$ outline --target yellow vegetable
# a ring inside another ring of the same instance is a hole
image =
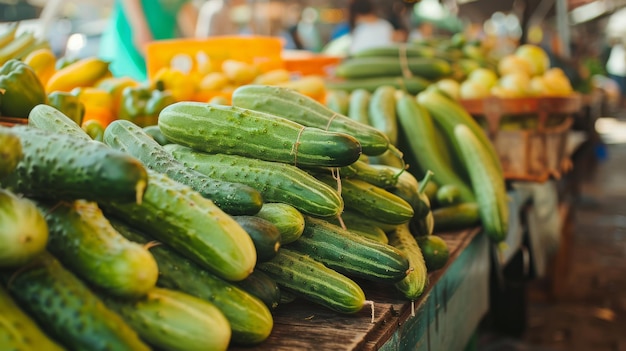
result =
[[[303,94],[313,98],[319,101],[323,101],[326,93],[326,88],[324,80],[322,77],[313,75],[305,76],[300,79],[278,84],[276,85],[294,89],[299,92]]]
[[[51,76],[46,85],[46,92],[59,91],[64,91],[68,92],[78,87],[92,87],[101,79],[111,74],[108,62],[96,57],[90,57],[82,59],[67,66],[57,71]]]
[[[127,87],[137,87],[140,83],[132,78],[128,77],[109,77],[101,80],[97,83],[95,87],[102,90],[107,91],[111,95],[112,99],[112,107],[115,115],[117,115],[121,104],[122,91]]]
[[[259,75],[254,79],[254,84],[271,85],[275,85],[280,83],[284,83],[290,81],[290,75],[288,71],[284,69],[275,69]]]
[[[177,101],[191,101],[196,96],[197,86],[196,80],[193,75],[188,75],[179,70],[167,67],[163,67],[157,72],[152,80],[155,86],[161,86],[165,90],[169,90]]]
[[[212,72],[204,75],[200,81],[198,86],[200,90],[211,91],[217,91],[223,89],[229,82],[228,77],[224,74],[220,72]]]
[[[56,71],[55,67],[56,61],[56,57],[51,49],[46,48],[42,48],[34,51],[25,57],[24,62],[32,68],[35,72],[44,86],[45,86],[50,78]]]
[[[222,71],[234,85],[242,85],[250,83],[255,79],[258,74],[258,70],[255,66],[241,61],[227,59],[222,64]]]
[[[85,114],[83,118],[83,124],[88,121],[95,120],[105,127],[115,119],[113,104],[113,96],[105,90],[91,87],[87,87],[85,88],[80,88],[72,91],[72,93],[78,97],[85,107]]]

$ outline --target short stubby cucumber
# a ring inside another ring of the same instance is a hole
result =
[[[359,160],[350,165],[338,168],[342,177],[349,178],[356,178],[365,181],[382,188],[387,189],[393,188],[396,184],[400,175],[404,172],[400,169],[395,169],[391,167],[381,167],[378,165],[368,163],[362,160]]]
[[[46,104],[36,105],[29,113],[28,125],[44,130],[72,135],[74,137],[86,140],[91,140],[91,137],[72,119],[54,107]]]
[[[236,283],[234,283],[245,291],[258,298],[265,303],[266,306],[272,310],[278,307],[280,302],[281,292],[276,282],[265,273],[262,271],[257,269],[245,279]]]
[[[314,218],[306,216],[305,228],[302,237],[287,247],[308,255],[335,270],[350,277],[357,277],[378,282],[397,282],[405,277],[409,269],[409,263],[407,259],[401,252],[389,245],[360,236],[322,219]]]
[[[11,133],[9,129],[3,127],[0,131],[0,180],[15,170],[23,155],[20,138],[16,135]]]
[[[304,213],[319,216],[335,216],[343,210],[343,201],[333,188],[328,186],[298,167],[284,163],[266,161],[244,156],[221,154],[211,154],[194,150],[178,144],[170,144],[163,147],[184,165],[210,177],[238,182],[248,185],[260,191],[265,202],[280,202],[289,204]]]
[[[135,331],[117,314],[106,307],[100,298],[91,291],[79,278],[62,266],[58,260],[47,252],[37,258],[38,262],[21,268],[17,271],[13,270],[0,271],[0,279],[6,284],[11,296],[16,300],[21,308],[31,316],[54,338],[69,349],[83,351],[101,351],[116,350],[141,351],[150,349],[139,337]]]
[[[10,191],[4,189],[0,189],[0,268],[5,267],[17,267],[27,263],[43,252],[46,248],[49,237],[49,229],[43,214],[32,200],[14,194]]]
[[[257,255],[257,263],[269,260],[276,255],[277,252],[281,245],[281,237],[277,227],[271,222],[256,216],[251,216],[242,215],[238,216],[232,216],[239,225],[248,233],[254,244]]]
[[[358,159],[361,153],[361,145],[358,140],[348,134],[314,128],[290,120],[277,115],[234,106],[213,105],[195,102],[179,102],[168,106],[160,112],[158,124],[161,131],[172,142],[210,153],[221,153],[238,155],[291,164],[336,167],[350,164]]]
[[[15,171],[0,180],[0,186],[31,196],[59,199],[111,200],[140,203],[147,184],[147,175],[146,170],[139,160],[123,152],[112,149],[100,142],[83,140],[72,135],[48,131],[29,126],[14,126],[10,130],[21,139],[21,145],[25,156],[20,160]]]
[[[432,211],[433,215],[434,231],[439,233],[444,232],[472,228],[480,224],[480,209],[477,203],[467,202],[469,203],[461,203],[449,206],[436,208]]]
[[[73,202],[60,202],[40,203],[41,209],[45,216],[49,228],[50,236],[48,243],[48,250],[60,260],[62,264],[87,282],[111,294],[126,297],[135,297],[142,296],[155,286],[158,278],[158,268],[155,259],[146,248],[123,237],[110,223],[96,203],[77,200]]]
[[[309,301],[313,302],[340,313],[352,314],[361,310],[365,304],[365,295],[361,287],[351,279],[329,268],[307,255],[285,248],[281,248],[277,256],[268,262],[260,263],[258,267],[273,279],[281,286]]]
[[[380,155],[388,149],[389,141],[385,134],[373,127],[353,120],[346,116],[333,111],[316,100],[305,95],[293,89],[283,87],[256,85],[245,85],[238,88],[234,91],[232,97],[233,105],[269,113],[286,118],[299,124],[320,129],[348,134],[356,138],[360,143],[363,153],[370,155]]]
[[[161,288],[153,288],[144,297],[137,299],[102,298],[106,305],[121,315],[124,319],[139,335],[143,339],[160,350],[171,351],[199,351],[212,350],[219,351],[227,349],[231,338],[231,329],[227,319],[219,309],[210,302],[179,291]]]
[[[110,201],[100,203],[104,210],[110,212],[128,222],[149,231],[152,236],[172,247],[204,267],[225,279],[235,281],[241,280],[251,273],[256,263],[256,254],[254,245],[249,235],[233,218],[222,211],[211,201],[205,198],[189,187],[175,181],[163,174],[148,169],[150,186],[148,187],[142,204],[124,203]]]
[[[369,222],[361,220],[361,215],[357,213],[351,212],[353,215],[347,215],[345,210],[340,217],[325,219],[329,222],[346,229],[353,233],[381,243],[388,244],[388,238],[385,231]]]
[[[370,125],[369,118],[369,105],[371,98],[371,92],[367,90],[362,88],[354,89],[350,94],[349,99],[349,103],[347,116],[352,119],[361,123],[368,125]]]
[[[270,311],[263,302],[234,284],[216,276],[180,254],[165,244],[153,245],[150,250],[158,263],[159,269],[159,277],[157,285],[163,287],[182,291],[194,296],[207,300],[219,308],[230,322],[232,333],[232,343],[242,345],[254,345],[263,341],[270,335],[273,325],[273,318]],[[130,240],[143,244],[148,244],[155,239],[130,226],[117,218],[111,218],[111,222],[118,231]]]
[[[288,244],[298,239],[301,235],[304,229],[304,215],[294,207],[286,203],[272,202],[265,202],[261,209],[256,215],[273,223],[278,228],[281,235],[281,244]]]
[[[390,244],[405,254],[409,261],[410,271],[406,277],[399,282],[395,283],[395,287],[409,300],[415,300],[422,295],[428,284],[428,274],[426,264],[420,248],[415,238],[410,231],[407,224],[398,226],[396,230],[388,234]]]
[[[146,167],[167,175],[174,180],[189,186],[213,202],[225,212],[234,215],[252,215],[258,212],[262,206],[263,200],[259,191],[247,185],[209,177],[186,166],[178,161],[157,142],[147,134],[138,126],[127,120],[116,120],[107,127],[104,134],[104,142],[113,148],[127,153],[139,159]]]
[[[0,343],[5,350],[32,350],[61,351],[65,350],[62,346],[45,334],[32,318],[25,313],[16,303],[6,290],[0,284],[0,311],[3,311],[0,315]]]

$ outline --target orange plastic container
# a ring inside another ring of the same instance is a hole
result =
[[[340,57],[321,55],[316,55],[308,57],[282,57],[285,65],[285,69],[292,73],[302,76],[312,75],[316,75],[329,77],[333,75],[335,67],[341,62],[342,58]]]
[[[155,41],[147,45],[146,63],[148,78],[152,78],[161,67],[175,67],[186,73],[196,73],[199,66],[208,60],[219,65],[227,58],[257,65],[262,72],[279,68],[284,68],[284,63],[281,56],[282,40],[276,37],[262,36],[218,36],[204,39],[179,39]]]

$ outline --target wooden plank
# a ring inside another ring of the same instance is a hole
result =
[[[291,303],[279,306],[274,313],[274,328],[269,338],[263,344],[253,347],[232,347],[231,350],[373,350],[381,348],[400,330],[423,336],[431,326],[425,322],[438,320],[439,310],[452,311],[448,302],[461,285],[459,278],[465,266],[472,267],[471,261],[477,259],[476,254],[484,255],[484,259],[488,259],[488,253],[479,253],[474,248],[465,253],[466,249],[474,247],[474,239],[484,237],[479,234],[480,228],[475,229],[439,234],[448,244],[451,254],[448,264],[441,269],[429,275],[430,286],[425,293],[415,304],[416,316],[411,318],[411,303],[407,301],[390,285],[359,281],[368,299],[373,301],[374,310],[373,321],[370,307],[366,308],[353,315],[343,315],[299,299]],[[448,272],[454,272],[450,278],[445,278]]]

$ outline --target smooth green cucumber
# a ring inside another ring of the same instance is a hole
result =
[[[260,211],[255,215],[273,223],[278,229],[281,235],[281,243],[286,244],[290,243],[298,239],[303,232],[305,223],[303,214],[293,206],[285,203],[279,203],[265,202]]]
[[[91,138],[76,122],[59,110],[52,106],[45,104],[38,104],[30,112],[28,118],[28,125],[44,130],[72,135],[73,137],[91,141]]]
[[[409,58],[404,61],[399,57],[362,57],[360,58],[352,58],[345,60],[335,68],[335,76],[348,79],[390,76],[409,76],[403,72],[406,66],[411,75],[420,77],[431,80],[439,79],[448,76],[453,72],[450,63],[442,59],[434,57],[421,57]]]
[[[363,124],[369,125],[369,105],[371,97],[371,92],[363,88],[357,88],[350,93],[349,99],[349,103],[347,115],[350,118]]]
[[[349,178],[337,180],[329,175],[318,175],[317,178],[330,186],[340,187],[341,193],[346,209],[350,209],[376,219],[378,221],[391,224],[400,224],[408,222],[414,215],[413,207],[406,201],[400,197],[384,189],[362,180]]]
[[[1,284],[0,287],[0,311],[3,311],[0,315],[0,344],[4,350],[44,351],[61,351],[66,350],[62,346],[45,334],[35,321],[23,311],[5,289]]]
[[[376,282],[395,282],[404,278],[408,272],[409,264],[406,257],[396,249],[390,246],[355,234],[325,220],[311,217],[306,217],[305,229],[303,235],[296,242],[289,244],[289,248],[308,255],[329,267],[349,277],[357,277]]]
[[[444,207],[454,205],[460,203],[461,200],[460,195],[460,191],[457,185],[451,184],[444,184],[437,190],[436,197],[436,203],[438,207]]]
[[[22,159],[23,155],[20,138],[17,135],[13,134],[7,129],[0,129],[0,180],[11,173],[16,169],[18,162]]]
[[[365,304],[365,295],[361,287],[351,279],[327,267],[309,256],[283,247],[279,251],[278,255],[270,261],[259,264],[258,268],[265,272],[281,286],[293,292],[298,296],[337,312],[347,314],[352,314],[361,310]]]
[[[228,320],[220,310],[210,302],[182,292],[163,288],[153,288],[142,298],[129,300],[110,298],[103,298],[106,305],[123,317],[126,322],[136,331],[142,339],[161,350],[168,351],[197,351],[214,350],[219,351],[227,349],[231,338],[231,330]]]
[[[429,211],[427,215],[419,220],[415,219],[416,220],[411,221],[410,226],[409,224],[410,229],[414,236],[419,237],[430,235],[434,233],[434,216],[432,212],[433,211]]]
[[[150,250],[157,261],[159,268],[159,277],[157,285],[161,287],[178,290],[211,302],[221,310],[229,321],[232,332],[232,343],[242,345],[252,345],[260,343],[268,337],[273,327],[273,318],[270,311],[263,302],[231,282],[224,280],[204,269],[166,244],[152,245]],[[153,243],[154,238],[122,221],[118,218],[112,218],[111,222],[118,231],[130,240],[143,244]]]
[[[341,217],[333,218],[327,218],[326,220],[331,223],[344,228],[353,233],[384,244],[388,244],[388,238],[385,232],[380,228],[365,221],[361,221],[358,214],[356,214],[353,216],[344,216],[343,213]]]
[[[391,144],[397,145],[398,135],[399,132],[396,114],[396,88],[388,85],[384,85],[377,88],[372,94],[369,105],[369,125],[385,133]]]
[[[225,279],[235,281],[244,279],[253,269],[256,262],[256,252],[252,240],[248,234],[233,218],[222,211],[212,201],[205,198],[189,187],[175,181],[163,174],[148,169],[150,186],[148,186],[142,205],[109,201],[100,203],[104,210],[114,214],[131,224],[141,227],[148,231],[157,239],[172,246],[172,247],[212,272]]]
[[[407,171],[399,173],[400,169],[399,168],[385,165],[373,165],[371,166],[380,169],[387,169],[389,173],[399,174],[394,185],[393,187],[385,189],[389,192],[401,198],[411,205],[414,211],[413,219],[420,219],[427,215],[430,210],[430,202],[427,197],[419,192],[420,183],[413,174]]]
[[[256,216],[250,216],[241,215],[237,216],[233,216],[236,222],[248,233],[254,244],[257,256],[257,262],[261,262],[266,261],[275,256],[281,245],[281,237],[277,227],[271,222]]]
[[[365,181],[382,188],[387,189],[393,188],[397,182],[397,179],[401,169],[394,169],[390,168],[378,167],[362,160],[359,160],[350,165],[338,168],[340,176],[343,178],[356,178]],[[329,172],[333,169],[327,168],[326,171]]]
[[[271,310],[277,308],[280,302],[281,296],[281,292],[276,282],[261,270],[255,270],[245,279],[235,284],[245,291],[258,298]]]
[[[349,93],[344,90],[327,90],[325,97],[325,105],[330,109],[334,111],[343,115],[347,115],[349,107]]]
[[[408,165],[421,168],[424,174],[428,169],[434,173],[433,181],[439,185],[446,184],[453,184],[458,187],[463,201],[474,201],[474,195],[473,191],[454,170],[452,166],[444,161],[440,154],[435,137],[435,126],[431,114],[423,107],[419,104],[413,96],[407,94],[400,97],[397,102],[398,117],[404,137],[407,143],[407,147],[416,161],[416,165]]]
[[[343,210],[343,201],[333,188],[328,186],[298,167],[285,163],[266,161],[244,156],[221,154],[211,154],[194,150],[178,144],[171,144],[163,147],[184,165],[211,177],[237,182],[251,186],[261,192],[264,202],[280,202],[289,204],[303,213],[320,216],[335,216]]]
[[[408,45],[404,43],[398,43],[390,45],[368,48],[360,50],[352,55],[354,57],[399,57],[404,56],[408,58],[417,57],[434,57],[436,52],[434,48],[424,46],[412,45]]]
[[[156,141],[144,132],[142,128],[127,120],[116,120],[109,124],[104,133],[104,142],[113,148],[127,153],[138,159],[147,167],[153,170],[167,175],[172,179],[190,187],[212,201],[226,213],[234,215],[253,215],[259,211],[263,203],[263,199],[261,193],[248,185],[209,177],[185,165],[177,160]]]
[[[149,125],[151,126],[146,126],[142,128],[145,133],[154,139],[157,143],[161,145],[165,145],[171,143],[163,134],[158,126],[159,125]]]
[[[20,138],[23,152],[27,157],[22,158],[13,172],[0,180],[0,186],[28,196],[43,197],[57,199],[114,200],[140,203],[147,184],[147,175],[146,170],[139,160],[123,152],[109,148],[101,142],[82,140],[71,135],[43,130],[30,126],[13,126],[10,131]]]
[[[49,237],[49,229],[43,214],[32,200],[14,194],[10,191],[4,189],[0,189],[0,268],[7,267],[18,267],[23,265],[34,259],[46,249]]]
[[[283,87],[256,85],[245,85],[236,89],[233,93],[232,99],[233,105],[269,113],[286,118],[302,125],[350,135],[357,139],[361,146],[362,152],[368,155],[379,155],[388,149],[389,141],[384,133],[368,125],[353,120],[346,116],[333,111],[321,103],[295,90]]]
[[[438,233],[442,232],[460,230],[474,227],[480,225],[480,210],[477,203],[462,203],[444,207],[440,207],[433,210],[434,231]]]
[[[404,224],[397,227],[395,231],[388,233],[390,245],[401,251],[408,259],[410,267],[410,272],[400,281],[395,283],[395,287],[408,299],[412,301],[417,299],[422,295],[428,284],[428,274],[426,264],[420,248],[415,238],[409,229],[408,225]]]
[[[134,330],[117,314],[105,306],[101,299],[90,290],[79,278],[62,266],[60,262],[50,254],[45,253],[38,257],[36,263],[19,268],[19,271],[11,270],[0,271],[0,277],[6,285],[12,297],[17,301],[19,306],[28,314],[52,337],[70,350],[99,351],[117,350],[140,351],[150,349],[138,336]]]
[[[458,143],[462,151],[463,159],[471,180],[473,189],[476,194],[476,202],[480,208],[479,212],[483,228],[488,236],[495,242],[500,242],[505,239],[508,231],[509,211],[505,180],[490,157],[488,150],[470,128],[463,124],[459,124],[455,128],[454,132]]]
[[[158,274],[157,262],[146,248],[123,237],[111,224],[96,203],[82,200],[76,200],[72,202],[60,202],[40,203],[40,208],[45,217],[49,230],[48,250],[57,257],[62,264],[82,279],[112,295],[127,297],[138,297],[145,294],[156,285]]]
[[[341,217],[344,223],[349,223],[356,222],[382,229],[384,232],[388,232],[394,230],[397,225],[382,222],[374,218],[365,215],[353,210],[347,209],[342,212]]]
[[[383,85],[388,85],[407,92],[411,94],[418,94],[427,88],[431,83],[430,81],[424,78],[416,76],[409,77],[395,76],[380,76],[382,77],[355,78],[327,81],[326,85],[328,89],[340,89],[353,92],[359,89],[363,89],[371,93],[372,93],[379,87]]]
[[[158,125],[164,135],[173,142],[205,152],[231,154],[271,161],[301,165],[337,167],[349,164],[357,160],[361,153],[361,145],[357,139],[345,133],[338,133],[308,126],[267,111],[249,109],[242,106],[227,106],[193,102],[179,102],[168,106],[160,112]]]

